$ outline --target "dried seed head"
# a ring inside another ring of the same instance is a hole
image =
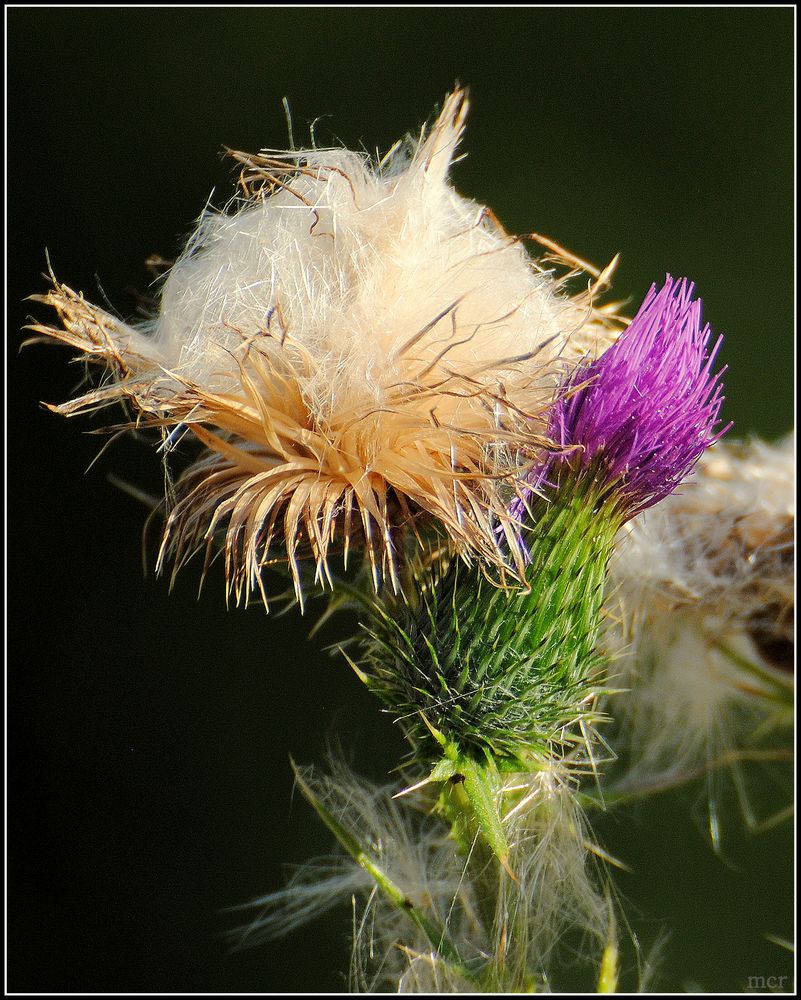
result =
[[[747,631],[757,623],[762,631],[772,631],[777,641],[793,642],[795,490],[794,434],[774,446],[758,440],[717,444],[700,460],[697,472],[687,489],[667,499],[661,506],[632,521],[625,530],[611,567],[615,592],[627,609],[627,618],[649,611],[671,614],[681,608],[691,608],[708,618],[711,632]]]
[[[770,719],[778,726],[792,720],[793,664],[795,482],[794,435],[773,446],[759,441],[718,443],[702,457],[689,488],[630,522],[623,530],[610,569],[608,646],[619,650],[616,665],[625,692],[612,700],[611,707],[627,721],[620,731],[633,750],[633,766],[639,773],[681,773],[702,766],[742,744],[744,736]]]
[[[146,324],[124,324],[60,283],[40,300],[56,308],[62,325],[34,329],[77,348],[112,372],[102,387],[56,409],[67,415],[126,399],[138,423],[162,428],[168,442],[187,429],[206,451],[178,482],[159,561],[172,557],[177,567],[224,530],[228,581],[238,600],[263,585],[260,572],[271,557],[288,565],[300,590],[300,558],[311,555],[321,579],[328,573],[328,555],[359,545],[367,553],[376,586],[387,575],[395,583],[399,528],[427,516],[465,557],[478,556],[501,567],[517,559],[500,550],[492,522],[503,519],[521,448],[535,446],[555,384],[553,361],[593,356],[608,343],[614,321],[593,305],[594,288],[571,300],[556,278],[502,230],[490,211],[458,195],[447,180],[468,109],[465,93],[451,93],[431,129],[394,147],[379,163],[341,148],[234,155],[243,165],[240,196],[226,215],[206,211],[193,238],[164,281],[158,313]]]

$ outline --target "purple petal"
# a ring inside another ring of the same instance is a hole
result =
[[[715,431],[723,399],[720,380],[725,368],[713,375],[712,366],[722,338],[706,349],[712,333],[708,325],[701,327],[701,301],[693,298],[694,285],[685,279],[676,283],[669,275],[660,291],[653,285],[634,319],[622,337],[596,361],[581,367],[568,379],[552,412],[548,434],[565,451],[553,454],[530,474],[531,485],[558,478],[566,468],[574,471],[589,470],[608,479],[609,491],[620,503],[627,519],[669,495],[688,474],[704,450],[727,430]]]

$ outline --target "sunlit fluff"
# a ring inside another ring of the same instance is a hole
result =
[[[599,890],[588,826],[575,799],[574,777],[558,763],[535,774],[509,774],[501,788],[517,878],[509,879],[505,872],[475,865],[457,849],[446,825],[430,812],[432,802],[414,795],[393,798],[393,786],[376,786],[354,776],[344,764],[334,761],[330,775],[303,771],[317,794],[414,904],[446,931],[464,964],[460,969],[442,957],[402,910],[390,904],[355,860],[341,855],[317,860],[298,870],[285,888],[249,903],[258,915],[235,939],[243,946],[265,939],[279,937],[355,896],[362,899],[355,911],[351,987],[357,991],[440,992],[509,992],[546,987],[558,944],[567,933],[574,932],[572,943],[582,942],[582,956],[593,969],[608,930],[609,904]],[[488,892],[496,898],[488,909],[485,901]]]
[[[561,454],[552,455],[531,475],[535,482],[559,478],[565,468],[586,471],[608,482],[611,494],[626,517],[631,517],[672,493],[706,449],[723,431],[714,432],[722,402],[720,379],[722,372],[711,373],[721,338],[709,349],[710,327],[701,325],[701,300],[693,298],[694,285],[685,279],[675,282],[669,275],[660,291],[654,284],[625,333],[598,359],[573,371],[552,411],[547,435],[563,449]]]
[[[632,764],[637,774],[690,771],[743,744],[756,725],[773,718],[776,723],[791,721],[794,620],[795,439],[793,434],[774,446],[760,441],[717,443],[702,459],[689,487],[629,523],[623,530],[610,569],[609,626],[605,640],[616,653],[615,666],[623,691],[610,706],[624,721],[620,733],[632,750]]]
[[[465,94],[451,93],[431,130],[394,146],[380,162],[340,148],[232,155],[242,164],[241,195],[227,215],[208,210],[162,287],[158,313],[144,325],[125,324],[59,283],[42,300],[57,309],[63,327],[36,326],[38,331],[78,348],[110,370],[104,386],[56,409],[68,415],[125,399],[141,425],[162,427],[167,450],[188,430],[206,450],[178,483],[159,562],[171,556],[177,567],[224,530],[227,574],[237,599],[262,586],[262,568],[272,556],[289,566],[299,587],[301,558],[312,557],[320,580],[329,572],[328,555],[359,546],[369,557],[376,586],[388,574],[394,584],[399,534],[422,514],[429,515],[462,554],[504,563],[491,524],[507,516],[499,485],[517,473],[519,449],[535,445],[555,384],[554,359],[577,359],[607,343],[610,323],[593,305],[597,286],[570,300],[553,273],[529,259],[519,240],[507,236],[490,210],[458,195],[447,180],[468,110]]]
[[[329,775],[305,768],[302,775],[323,803],[366,848],[392,880],[403,889],[409,901],[448,930],[470,957],[480,954],[481,937],[471,882],[464,879],[464,865],[446,826],[434,816],[424,815],[430,806],[411,797],[393,798],[397,786],[375,785],[354,775],[344,762],[334,758]],[[251,923],[232,935],[239,946],[248,946],[268,938],[281,937],[336,906],[357,897],[360,903],[354,917],[354,946],[351,969],[351,987],[357,991],[396,989],[414,956],[430,954],[430,942],[408,919],[406,914],[386,901],[365,869],[347,855],[340,853],[311,861],[295,871],[286,888],[257,899],[247,906],[257,912]],[[449,979],[459,975],[431,955],[440,974]]]

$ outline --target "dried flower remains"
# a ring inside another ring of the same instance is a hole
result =
[[[379,161],[341,148],[233,155],[241,163],[240,194],[225,212],[206,211],[185,250],[164,279],[158,311],[147,323],[123,323],[59,282],[40,300],[57,309],[60,326],[37,324],[34,330],[79,349],[109,372],[102,386],[54,409],[68,416],[124,400],[138,425],[161,428],[167,447],[187,431],[203,446],[198,460],[178,479],[159,558],[179,568],[199,550],[213,551],[222,539],[229,586],[238,601],[258,590],[267,602],[262,570],[272,559],[289,567],[300,597],[304,559],[312,559],[318,582],[331,583],[329,557],[357,548],[367,556],[376,589],[387,577],[397,590],[397,563],[405,531],[438,530],[461,555],[505,570],[521,563],[518,552],[502,551],[495,528],[508,518],[506,506],[526,455],[543,443],[544,414],[557,382],[556,363],[594,356],[610,341],[611,310],[597,310],[593,303],[609,272],[571,299],[552,270],[530,259],[519,240],[507,235],[489,210],[457,194],[447,179],[464,125],[468,100],[456,90],[430,129],[397,144]]]

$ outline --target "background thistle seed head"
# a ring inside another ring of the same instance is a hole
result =
[[[629,765],[636,776],[686,773],[790,730],[794,689],[795,435],[772,445],[760,440],[718,442],[703,456],[688,487],[631,521],[621,532],[610,568],[609,614],[604,640],[626,690],[609,706],[621,720],[619,743],[631,751]]]

